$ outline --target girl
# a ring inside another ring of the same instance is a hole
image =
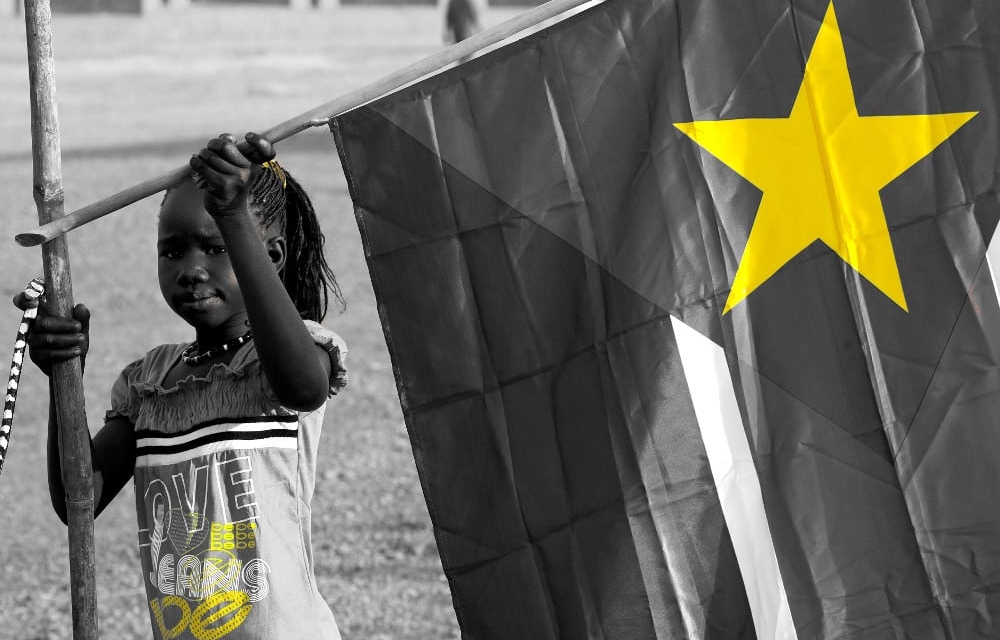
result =
[[[169,307],[195,329],[193,343],[160,345],[126,367],[114,385],[105,424],[92,440],[97,514],[134,477],[141,557],[154,635],[157,639],[340,639],[334,617],[317,590],[312,570],[310,514],[319,437],[327,398],[346,384],[345,346],[337,336],[320,325],[331,292],[342,303],[336,281],[322,254],[323,238],[309,200],[296,181],[275,162],[269,141],[250,133],[239,147],[231,135],[214,139],[190,161],[196,177],[169,190],[162,204],[158,222],[158,271],[161,291]],[[53,362],[86,355],[89,312],[78,304],[71,319],[39,314],[29,341],[32,360],[47,374]],[[53,506],[66,522],[54,412],[50,409],[49,482]],[[23,308],[28,303],[22,294],[14,301]]]

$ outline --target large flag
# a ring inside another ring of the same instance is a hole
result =
[[[1000,3],[990,0],[609,0],[535,34],[339,117],[333,125],[357,215],[413,450],[461,629],[468,639],[1000,639],[1000,308],[989,256],[1000,211],[997,112],[1000,89]]]

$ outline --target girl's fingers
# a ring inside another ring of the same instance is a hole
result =
[[[243,168],[247,168],[251,166],[251,162],[241,153],[234,141],[227,140],[222,138],[216,138],[209,141],[206,146],[207,150],[212,152],[221,159],[237,167]],[[212,154],[205,154],[204,151],[198,155],[203,156],[207,162],[210,160],[207,156]]]
[[[275,152],[272,144],[269,140],[258,134],[253,132],[246,133],[246,143],[239,145],[240,150],[249,160],[255,164],[260,164],[272,160],[275,156]]]
[[[50,333],[57,334],[80,334],[83,330],[83,325],[76,319],[50,315],[39,315],[34,324],[33,333],[40,334]]]
[[[83,346],[85,342],[85,336],[81,333],[34,333],[29,336],[28,342],[32,349],[43,349],[48,352],[53,351],[70,349]]]
[[[236,177],[248,171],[250,166],[246,158],[242,159],[246,166],[239,166],[212,152],[204,150],[195,157],[199,159],[203,165],[211,168],[219,175]]]
[[[30,308],[34,308],[39,306],[39,299],[30,297],[23,291],[16,294],[13,298],[13,303],[15,307],[24,311]]]
[[[78,303],[74,308],[73,313],[73,317],[80,323],[82,332],[86,334],[89,330],[89,326],[91,313],[87,307],[82,303]]]
[[[189,163],[195,174],[196,181],[200,187],[209,187],[222,181],[231,179],[234,175],[228,173],[222,174],[212,166],[206,163],[202,157],[198,156],[193,156]]]

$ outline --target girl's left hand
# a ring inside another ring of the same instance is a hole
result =
[[[269,140],[253,132],[245,134],[246,141],[237,143],[236,138],[230,134],[224,134],[209,141],[205,148],[191,158],[190,165],[195,173],[198,185],[205,190],[204,203],[207,212],[214,217],[225,217],[246,211],[247,194],[252,165],[270,161],[274,156],[273,147]]]

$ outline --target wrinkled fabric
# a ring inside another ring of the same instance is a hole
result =
[[[280,406],[264,375],[252,340],[241,347],[228,364],[214,364],[204,377],[191,376],[168,388],[161,384],[188,344],[162,344],[126,367],[112,388],[110,417],[125,416],[135,425],[136,461],[134,475],[140,555],[154,638],[191,640],[294,637],[339,640],[340,636],[333,614],[317,589],[313,572],[311,533],[311,505],[325,405],[311,412],[297,412]],[[337,335],[315,322],[305,321],[315,343],[332,353],[331,396],[341,389],[346,379],[344,342]]]
[[[338,117],[333,127],[355,208],[413,450],[460,625],[470,638],[755,638],[752,588],[741,575],[671,323],[680,320],[724,350],[795,632],[800,640],[938,639],[970,640],[1000,637],[1000,427],[1000,308],[986,255],[998,220],[996,92],[1000,82],[1000,5],[989,1],[835,2],[858,113],[864,115],[979,111],[978,117],[879,192],[909,308],[904,312],[819,241],[802,251],[730,313],[722,311],[760,201],[761,191],[683,136],[672,123],[714,119],[787,117],[802,82],[804,65],[828,5],[826,1],[612,0],[533,35]]]

